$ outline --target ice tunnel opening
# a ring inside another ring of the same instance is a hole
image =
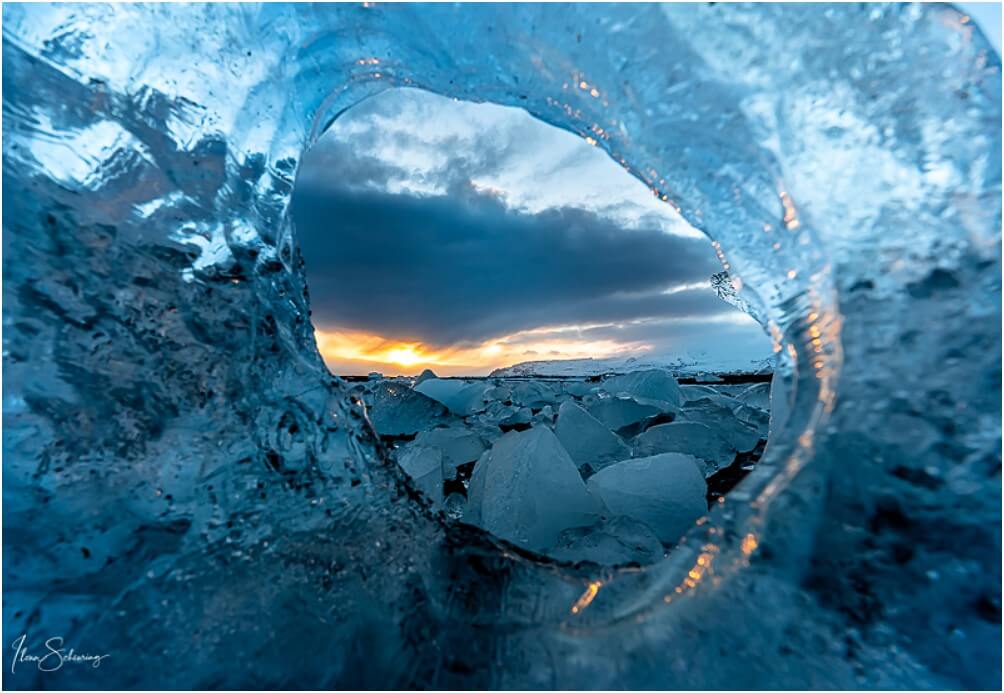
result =
[[[391,89],[362,102],[338,117],[302,160],[292,197],[291,216],[305,265],[316,344],[331,373],[348,381],[393,459],[429,501],[450,520],[473,524],[508,542],[554,559],[611,565],[654,563],[753,469],[764,450],[769,429],[774,348],[758,323],[746,312],[720,244],[713,244],[596,145],[596,141],[544,123],[518,108],[459,101],[416,89]]]

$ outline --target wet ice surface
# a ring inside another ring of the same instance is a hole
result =
[[[604,565],[647,564],[659,559],[721,494],[711,489],[728,489],[753,468],[767,438],[769,418],[767,408],[770,383],[679,385],[671,374],[659,369],[603,377],[438,379],[428,372],[418,378],[372,379],[354,386],[365,403],[375,431],[392,445],[390,455],[413,480],[417,488],[449,517],[483,528],[499,538],[547,556],[573,562],[588,561]],[[400,432],[415,429],[417,420],[424,424],[410,436]],[[454,416],[448,419],[440,408],[449,407]],[[726,487],[714,475],[731,480]]]

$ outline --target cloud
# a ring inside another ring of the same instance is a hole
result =
[[[415,90],[392,90],[366,101],[339,119],[304,159],[294,192],[292,214],[306,266],[314,323],[320,330],[347,330],[343,352],[362,334],[458,353],[478,353],[489,340],[505,339],[519,357],[560,357],[586,348],[616,350],[625,347],[677,349],[721,344],[759,334],[759,350],[768,345],[758,325],[735,323],[736,311],[713,295],[707,279],[721,268],[707,240],[598,149],[574,135],[543,124],[519,109],[454,101]],[[561,326],[581,326],[571,332],[554,329]]]
[[[588,145],[581,137],[540,122],[521,109],[457,101],[414,89],[393,89],[363,102],[338,119],[306,156],[299,174],[298,187],[320,190],[332,188],[371,189],[414,194],[448,194],[455,186],[472,184],[498,191],[510,207],[536,212],[555,207],[572,207],[590,210],[632,226],[659,227],[678,234],[702,237],[668,206],[657,199],[646,186],[613,161],[601,149]]]
[[[475,342],[539,326],[587,322],[627,320],[653,316],[694,316],[733,311],[708,289],[663,293],[669,288],[706,280],[720,268],[706,240],[669,235],[659,228],[628,229],[594,213],[582,209],[561,208],[530,214],[508,208],[498,197],[452,183],[448,196],[395,195],[370,189],[299,189],[294,196],[293,217],[305,261],[315,325],[338,325],[441,346]]]

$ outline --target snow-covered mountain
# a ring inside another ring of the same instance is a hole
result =
[[[640,357],[618,357],[599,359],[580,359],[529,361],[494,370],[490,375],[497,377],[530,376],[585,376],[627,372],[657,368],[670,370],[675,377],[695,376],[701,374],[751,373],[772,372],[774,364],[774,357],[753,360],[720,358],[712,361],[689,357],[673,358],[666,356],[653,355]]]

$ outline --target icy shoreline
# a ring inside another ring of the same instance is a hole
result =
[[[602,565],[649,564],[663,558],[684,532],[753,469],[767,442],[770,374],[743,374],[726,383],[722,378],[692,378],[693,384],[680,383],[664,369],[598,376],[439,378],[428,369],[417,378],[370,376],[356,380],[350,391],[357,395],[376,434],[388,445],[388,454],[409,476],[419,492],[448,518],[476,525],[525,549],[571,562],[588,561]]]

